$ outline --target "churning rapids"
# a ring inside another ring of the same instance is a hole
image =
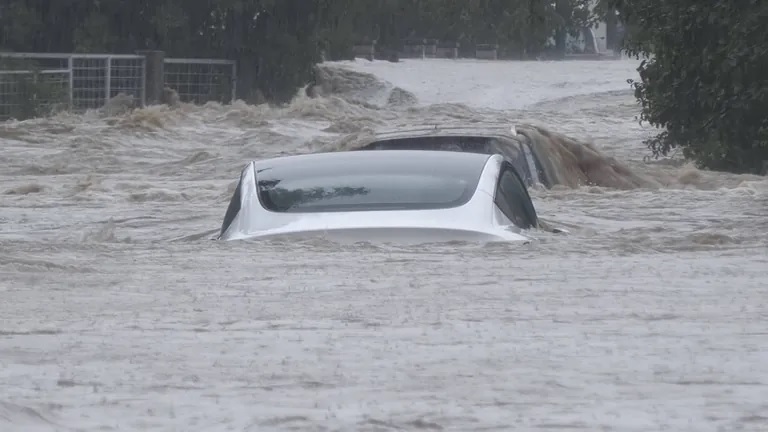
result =
[[[638,108],[625,79],[636,77],[637,60],[595,62],[501,62],[418,60],[396,63],[356,61],[329,66],[314,99],[301,94],[290,106],[279,109],[241,104],[148,108],[124,114],[115,106],[98,112],[0,124],[0,431],[136,430],[239,431],[302,430],[388,431],[401,430],[766,431],[768,425],[768,182],[765,178],[700,171],[673,158],[649,162],[642,140],[656,131],[637,125]],[[539,241],[527,246],[439,244],[405,248],[394,245],[209,241],[220,223],[240,169],[248,159],[332,149],[343,134],[408,125],[500,122],[537,124],[590,143],[658,184],[652,187],[614,189],[594,186],[531,191],[541,217],[571,229],[571,235],[535,234]]]

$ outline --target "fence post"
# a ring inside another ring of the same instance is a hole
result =
[[[68,86],[69,108],[71,110],[73,110],[75,106],[74,101],[74,59],[71,54],[67,59],[67,66],[69,74],[68,79]]]
[[[104,104],[108,103],[111,98],[111,87],[112,69],[112,57],[108,56],[105,60],[106,64],[105,65],[105,95]]]
[[[135,53],[145,58],[145,77],[144,81],[145,91],[145,100],[147,105],[158,104],[162,103],[164,84],[164,65],[165,55],[164,51],[152,50],[142,50]]]
[[[249,54],[243,54],[236,62],[237,65],[233,71],[236,75],[236,81],[234,86],[235,94],[233,101],[239,99],[251,104],[256,104],[264,102],[257,87],[254,84],[254,78],[258,73],[258,59]]]
[[[234,103],[237,98],[237,81],[238,83],[237,74],[238,70],[237,69],[237,62],[235,61],[234,60],[231,66],[232,67],[231,88],[231,98],[230,103]]]

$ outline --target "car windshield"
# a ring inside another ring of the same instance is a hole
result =
[[[444,158],[440,162],[427,163],[419,158],[408,160],[383,157],[379,158],[369,158],[363,163],[342,163],[329,159],[305,164],[300,163],[269,168],[258,172],[259,197],[263,206],[270,211],[291,213],[388,210],[416,210],[450,208],[462,205],[472,197],[477,186],[484,164],[476,160],[461,160],[457,158]]]

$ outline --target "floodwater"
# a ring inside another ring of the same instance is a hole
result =
[[[396,63],[358,61],[329,66],[332,81],[318,98],[301,97],[281,110],[240,104],[149,108],[116,116],[101,111],[0,125],[0,431],[270,431],[275,430],[426,431],[764,431],[768,429],[768,185],[766,178],[700,171],[673,158],[649,162],[642,141],[655,131],[637,124],[638,109],[625,79],[636,77],[634,60],[582,62],[505,62],[414,60]],[[595,145],[662,186],[627,190],[590,186],[531,191],[541,217],[571,230],[569,236],[535,232],[536,242],[526,246],[439,244],[408,247],[382,244],[339,245],[314,239],[298,243],[212,241],[240,171],[248,159],[332,149],[343,134],[408,125],[499,122],[538,124]]]

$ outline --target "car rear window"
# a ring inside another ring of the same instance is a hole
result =
[[[417,210],[451,208],[463,205],[471,199],[478,184],[486,158],[473,158],[447,157],[443,155],[435,160],[418,157],[412,158],[372,157],[350,161],[327,158],[321,161],[283,165],[262,170],[257,173],[259,199],[266,209],[275,212],[298,213],[388,210]]]

